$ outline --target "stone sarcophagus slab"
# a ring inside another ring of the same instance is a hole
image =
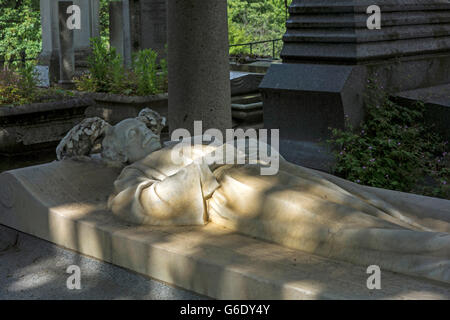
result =
[[[56,244],[159,280],[218,299],[441,299],[448,299],[450,292],[447,284],[385,271],[382,272],[383,290],[371,290],[366,287],[367,278],[366,267],[324,258],[301,251],[295,250],[240,234],[211,223],[205,226],[141,226],[128,223],[118,219],[107,208],[107,200],[113,190],[114,181],[120,173],[120,169],[104,166],[94,163],[66,160],[5,172],[0,175],[0,224],[35,236]],[[440,205],[443,200],[415,196],[419,202],[432,206]],[[401,200],[413,195],[398,193]]]

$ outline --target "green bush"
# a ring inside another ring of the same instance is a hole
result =
[[[78,90],[82,91],[99,92],[104,92],[127,95],[151,95],[166,92],[167,88],[167,62],[161,58],[158,64],[158,60],[157,53],[150,49],[143,50],[133,55],[133,61],[131,69],[126,68],[123,64],[121,56],[116,52],[115,48],[109,48],[100,38],[95,38],[91,40],[92,53],[88,59],[89,72],[85,74],[75,81]]]
[[[370,81],[368,94],[366,98],[365,121],[357,128],[353,128],[347,120],[344,131],[332,127],[332,137],[328,142],[336,149],[337,164],[334,170],[335,174],[349,180],[365,185],[446,198],[450,198],[449,177],[450,172],[449,167],[450,160],[448,150],[448,142],[443,140],[439,135],[433,132],[433,128],[424,124],[424,106],[422,102],[410,107],[401,106],[389,100],[386,93],[378,88],[375,82]]]
[[[3,69],[0,73],[0,105],[19,104],[24,104],[33,102],[36,100],[37,90],[34,72],[34,64],[28,62],[27,64]]]
[[[159,93],[166,91],[167,85],[167,64],[165,59],[161,59],[158,67],[157,60],[157,53],[150,49],[146,49],[137,53],[134,57],[133,66],[133,70],[137,80],[137,89],[136,91],[138,95],[145,95]]]

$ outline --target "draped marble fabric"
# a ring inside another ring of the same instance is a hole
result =
[[[450,283],[450,201],[410,195],[398,192],[366,187],[323,173],[289,163],[280,156],[280,171],[274,176],[262,176],[260,169],[266,164],[263,160],[255,164],[209,164],[205,159],[206,155],[223,150],[224,146],[197,145],[183,147],[183,163],[175,163],[172,158],[174,146],[164,148],[125,168],[115,182],[115,192],[111,197],[109,203],[112,212],[123,219],[134,223],[154,225],[202,225],[211,222],[244,234],[322,256],[346,261],[363,266],[378,265],[382,269]],[[236,158],[254,156],[258,150],[248,148],[244,154],[240,153]]]

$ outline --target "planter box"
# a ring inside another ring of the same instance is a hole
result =
[[[86,109],[85,117],[92,117],[97,116],[105,120],[109,123],[113,125],[124,119],[129,118],[136,117],[143,108],[149,108],[159,113],[167,118],[168,112],[168,93],[148,96],[126,96],[117,94],[105,93],[79,93],[78,95],[94,100],[94,104]]]
[[[48,148],[54,148],[69,130],[85,118],[85,112],[88,107],[94,103],[93,100],[86,98],[74,98],[65,100],[43,103],[38,103],[16,106],[0,106],[0,155],[10,156],[20,154],[24,154]]]

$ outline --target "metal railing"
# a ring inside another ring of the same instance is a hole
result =
[[[238,47],[243,46],[243,47],[248,46],[250,47],[250,55],[254,54],[253,53],[253,49],[254,45],[259,44],[267,43],[271,42],[272,44],[272,58],[274,58],[276,57],[275,50],[275,43],[282,40],[280,37],[279,39],[275,39],[259,41],[244,43],[239,44],[235,44],[229,45],[230,48],[234,47]]]

